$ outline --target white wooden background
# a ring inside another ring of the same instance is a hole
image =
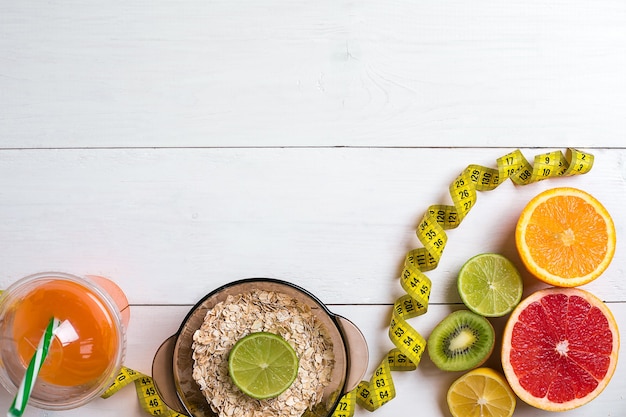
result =
[[[597,162],[588,175],[517,187],[508,182],[493,191],[479,194],[478,203],[458,229],[452,231],[440,266],[429,274],[434,283],[429,313],[410,322],[426,336],[448,312],[462,307],[454,286],[457,269],[473,254],[490,251],[504,253],[522,268],[513,243],[513,228],[524,203],[543,189],[566,184],[587,190],[603,202],[615,219],[619,239],[614,261],[603,276],[585,287],[607,302],[626,333],[626,298],[623,208],[626,204],[626,2],[621,0],[519,1],[341,1],[337,0],[175,1],[0,1],[0,288],[32,272],[54,270],[107,276],[118,282],[132,302],[126,365],[148,374],[157,345],[175,331],[189,308],[207,292],[234,279],[262,276],[285,279],[311,290],[334,311],[354,321],[365,334],[371,354],[367,377],[392,345],[386,336],[391,304],[402,292],[397,279],[405,253],[419,244],[413,230],[429,204],[450,202],[446,187],[471,162],[495,167],[495,159],[519,147],[529,159],[539,152],[578,147],[594,154]],[[398,397],[374,414],[381,417],[417,412],[430,416],[448,416],[444,393],[459,373],[442,373],[425,357],[415,372],[394,373]],[[26,417],[68,417],[143,416],[130,387],[107,400],[98,399],[76,411],[50,412],[29,408]],[[593,402],[564,416],[626,416],[626,366],[623,358],[609,387]],[[519,403],[515,416],[546,416],[550,414]],[[525,273],[526,294],[542,287]],[[7,408],[11,397],[0,389],[0,408]],[[492,322],[501,330],[504,318]],[[498,367],[497,352],[489,363]],[[370,415],[359,408],[356,416]]]

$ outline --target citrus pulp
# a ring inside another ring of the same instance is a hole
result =
[[[571,287],[585,284],[597,278],[608,266],[614,256],[616,239],[614,222],[603,205],[587,192],[569,187],[560,187],[547,190],[534,197],[523,210],[518,220],[515,235],[516,243],[521,259],[529,271],[540,280],[554,286]]]
[[[248,335],[239,340],[230,351],[228,360],[229,374],[233,382],[242,392],[255,399],[266,399],[276,397],[289,388],[297,376],[299,361],[295,351],[287,341],[280,336],[269,332],[256,332]]]
[[[483,367],[471,370],[454,381],[447,392],[447,401],[451,414],[455,417],[509,417],[513,414],[516,404],[516,398],[504,377],[499,373],[490,368]]]
[[[615,371],[619,347],[619,335],[617,325],[609,308],[595,296],[583,289],[554,287],[535,292],[520,302],[511,314],[505,327],[502,343],[502,364],[505,376],[514,392],[525,402],[540,409],[555,411],[569,410],[585,404],[598,396],[608,383]]]
[[[457,281],[458,292],[464,304],[475,313],[488,317],[500,317],[509,313],[521,300],[523,288],[522,278],[513,263],[503,256],[495,253],[485,253],[474,256],[465,263],[460,270]]]

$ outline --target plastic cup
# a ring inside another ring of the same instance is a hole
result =
[[[31,358],[49,320],[54,317],[61,321],[40,371],[29,401],[29,405],[48,410],[62,410],[75,408],[85,404],[105,391],[117,375],[124,359],[126,343],[126,329],[129,317],[128,302],[123,292],[111,280],[96,276],[81,277],[59,272],[47,272],[32,275],[17,281],[4,291],[0,297],[0,381],[10,394],[15,395]]]

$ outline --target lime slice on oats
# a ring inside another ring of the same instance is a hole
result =
[[[276,397],[289,388],[297,376],[299,361],[295,351],[288,342],[278,335],[266,332],[256,332],[248,335],[239,340],[230,351],[228,360],[229,374],[233,382],[242,392],[255,399],[266,399]]]
[[[464,304],[472,311],[486,317],[500,317],[509,313],[521,300],[523,288],[522,278],[513,263],[504,256],[493,253],[485,253],[474,256],[463,265],[458,275],[457,286],[459,294]]]

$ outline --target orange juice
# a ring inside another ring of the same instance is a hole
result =
[[[13,336],[17,346],[17,353],[24,365],[28,364],[51,317],[55,317],[61,321],[64,332],[57,334],[52,343],[47,357],[39,373],[39,377],[49,383],[66,386],[72,386],[90,383],[102,377],[118,354],[120,342],[115,320],[107,306],[97,294],[85,286],[73,281],[58,279],[52,279],[37,286],[26,295],[15,313],[13,325]]]

